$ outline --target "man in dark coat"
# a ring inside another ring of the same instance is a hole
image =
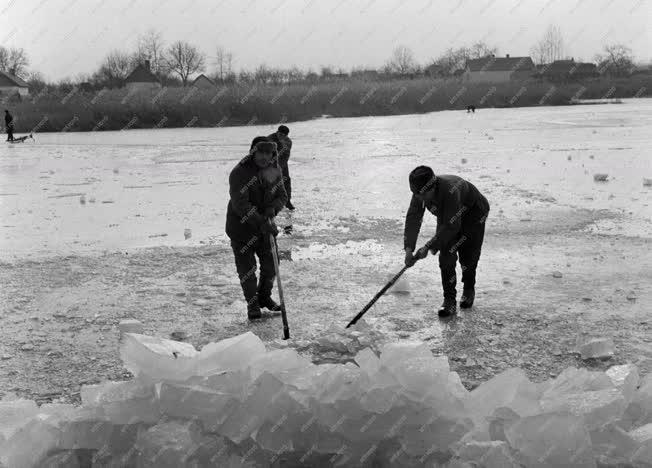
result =
[[[292,141],[289,137],[289,129],[286,125],[281,125],[276,132],[268,136],[269,139],[277,144],[278,152],[278,164],[283,174],[284,186],[288,198],[287,199],[286,207],[291,211],[295,209],[291,201],[291,180],[289,172],[288,163],[292,147]]]
[[[269,234],[278,235],[278,230],[273,221],[277,213],[285,206],[287,199],[280,170],[272,162],[277,155],[276,145],[265,137],[257,137],[253,141],[248,155],[238,163],[229,175],[230,197],[227,209],[226,232],[230,239],[235,258],[236,267],[245,299],[247,303],[248,318],[252,320],[262,318],[261,307],[274,312],[280,311],[280,307],[271,297],[275,274],[271,243],[269,238]],[[256,255],[260,263],[260,282],[256,277]]]
[[[438,312],[440,316],[449,316],[456,313],[456,265],[458,254],[463,273],[462,280],[464,287],[459,307],[469,308],[473,305],[475,293],[476,270],[480,256],[484,235],[486,219],[490,209],[488,201],[473,184],[455,175],[435,175],[432,169],[426,166],[418,166],[409,175],[410,188],[413,194],[406,217],[404,234],[405,264],[410,267],[418,260],[425,258],[430,250],[433,254],[439,252],[439,263],[444,296],[444,301]],[[437,217],[437,234],[413,255],[425,210],[426,208]]]
[[[13,135],[14,131],[14,128],[13,117],[9,111],[10,110],[5,110],[5,125],[7,133],[7,141],[13,141],[14,139]]]

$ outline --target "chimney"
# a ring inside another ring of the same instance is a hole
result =
[[[506,54],[506,58],[510,58],[510,55],[508,54]]]
[[[144,60],[144,68],[148,71],[150,71],[150,61],[148,60]]]

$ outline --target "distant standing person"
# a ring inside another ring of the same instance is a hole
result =
[[[5,125],[7,133],[7,141],[13,141],[14,139],[13,132],[14,134],[14,128],[13,117],[7,108],[5,111]]]
[[[289,172],[288,163],[292,147],[292,141],[289,137],[289,128],[282,124],[275,133],[271,134],[268,138],[277,144],[278,150],[278,165],[282,172],[285,190],[287,195],[287,199],[286,208],[291,211],[295,209],[291,201],[291,180]]]
[[[275,276],[275,268],[269,234],[278,235],[278,230],[272,220],[285,205],[287,201],[280,170],[273,164],[273,158],[277,156],[275,143],[268,141],[268,137],[256,137],[252,142],[249,154],[238,163],[229,175],[229,188],[230,198],[227,209],[226,232],[230,240],[235,259],[236,268],[247,305],[248,320],[253,320],[262,318],[261,306],[276,313],[282,309],[271,297]],[[260,263],[260,280],[257,284],[256,271],[256,255]]]
[[[476,272],[484,237],[486,219],[490,209],[488,201],[473,184],[455,175],[435,175],[432,169],[426,166],[418,166],[409,175],[410,188],[413,193],[405,221],[404,242],[406,266],[412,266],[418,260],[425,258],[430,250],[433,254],[439,252],[439,262],[444,299],[443,303],[438,312],[440,316],[445,317],[456,313],[456,265],[459,252],[459,261],[462,267],[462,280],[464,287],[460,303],[460,308],[469,308],[474,304]],[[423,218],[426,209],[437,217],[436,235],[413,255]]]

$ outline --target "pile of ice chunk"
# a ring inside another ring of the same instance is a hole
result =
[[[250,332],[205,346],[199,352],[189,344],[138,334],[125,333],[121,347],[121,359],[136,378],[125,382],[109,382],[81,387],[82,407],[59,404],[37,406],[34,402],[17,399],[0,401],[0,466],[186,467],[349,466],[543,467],[652,466],[652,374],[641,380],[634,364],[615,366],[603,373],[569,367],[556,378],[542,383],[531,383],[521,369],[509,369],[468,392],[444,356],[435,356],[424,342],[385,343],[377,352],[368,347],[356,353],[354,361],[343,364],[315,364],[290,347],[268,350],[260,339]],[[366,333],[354,327],[352,332]]]

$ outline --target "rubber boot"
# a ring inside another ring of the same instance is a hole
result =
[[[475,292],[473,288],[469,288],[471,289],[464,289],[463,292],[460,302],[460,307],[464,309],[473,307]]]
[[[445,297],[443,302],[441,306],[438,310],[438,315],[441,317],[449,317],[456,314],[457,308],[456,300],[454,297],[450,298]]]
[[[258,302],[261,308],[266,308],[270,311],[275,312],[281,312],[281,308],[271,297],[274,279],[265,278],[261,276],[258,286]]]

